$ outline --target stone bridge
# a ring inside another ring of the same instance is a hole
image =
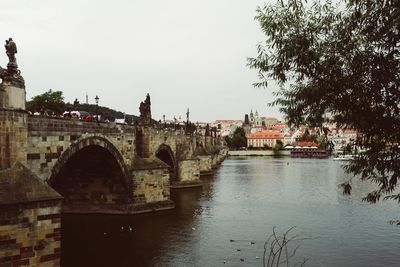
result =
[[[170,200],[170,188],[175,188],[201,185],[200,176],[210,174],[215,167],[221,162],[226,154],[226,150],[220,146],[220,140],[209,136],[192,136],[181,133],[161,130],[150,125],[139,125],[135,126],[110,123],[102,123],[34,116],[24,116],[27,124],[26,156],[20,160],[34,173],[58,192],[64,197],[64,211],[79,212],[88,212],[127,213],[150,209],[160,209],[172,207]]]
[[[151,117],[150,95],[140,105],[140,117],[137,125],[131,125],[40,116],[28,115],[25,109],[25,89],[22,77],[13,64],[7,71],[3,69],[0,95],[0,170],[11,168],[16,162],[20,163],[63,197],[63,211],[85,213],[132,213],[170,208],[174,206],[170,198],[170,189],[201,185],[200,176],[210,174],[217,165],[224,159],[227,151],[218,138],[210,136],[190,135],[180,132],[162,129],[154,123]]]
[[[170,189],[201,185],[200,176],[210,174],[226,156],[227,151],[219,139],[209,136],[194,136],[174,131],[162,130],[154,124],[151,116],[150,95],[140,105],[140,120],[136,126],[39,116],[29,116],[25,109],[26,99],[25,83],[18,69],[15,57],[16,46],[11,38],[5,42],[9,60],[6,70],[0,67],[0,167],[0,266],[60,266],[61,213],[133,214],[137,213],[169,209],[175,207],[170,198]]]

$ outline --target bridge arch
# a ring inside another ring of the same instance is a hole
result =
[[[80,139],[69,146],[61,155],[52,169],[51,175],[48,180],[49,185],[64,196],[66,202],[82,204],[112,204],[127,203],[131,201],[133,189],[132,180],[129,172],[122,156],[118,149],[106,138],[102,136],[91,135]]]
[[[171,147],[165,144],[161,144],[157,150],[155,154],[156,157],[165,163],[170,166],[170,181],[177,181],[178,179],[178,175],[177,171],[178,167],[177,166],[177,162]]]

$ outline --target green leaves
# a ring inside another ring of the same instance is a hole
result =
[[[238,127],[234,132],[232,137],[226,136],[225,141],[226,141],[229,148],[233,148],[238,149],[242,147],[246,147],[247,145],[247,140],[244,129],[242,127]]]
[[[367,196],[366,200],[373,202],[379,199],[380,194],[389,194],[397,185],[397,179],[400,175],[400,152],[398,148],[400,137],[400,18],[400,8],[399,1],[344,1],[345,5],[334,6],[330,1],[315,1],[304,5],[302,1],[281,0],[258,8],[256,17],[265,36],[265,42],[257,47],[257,56],[248,60],[249,67],[258,70],[260,81],[254,85],[267,88],[269,79],[277,81],[280,87],[273,105],[278,105],[284,113],[289,124],[296,125],[321,126],[324,112],[329,111],[333,116],[333,120],[338,126],[356,129],[364,135],[358,142],[368,150],[348,167],[348,172],[360,175],[362,179],[370,179],[378,184],[379,190]]]
[[[62,114],[65,110],[65,104],[63,100],[64,100],[63,93],[62,91],[53,91],[51,88],[50,90],[40,95],[34,96],[31,101],[27,101],[27,109],[34,112],[45,112],[47,111],[54,112]]]

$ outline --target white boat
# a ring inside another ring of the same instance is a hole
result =
[[[355,156],[353,155],[338,155],[332,159],[335,161],[347,161],[354,160],[355,158]]]

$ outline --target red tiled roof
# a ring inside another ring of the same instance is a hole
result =
[[[241,123],[244,121],[240,120],[216,120],[217,123],[220,123],[218,122],[223,123]]]
[[[274,131],[262,131],[258,132],[250,134],[249,139],[283,139],[284,137],[280,132]]]

